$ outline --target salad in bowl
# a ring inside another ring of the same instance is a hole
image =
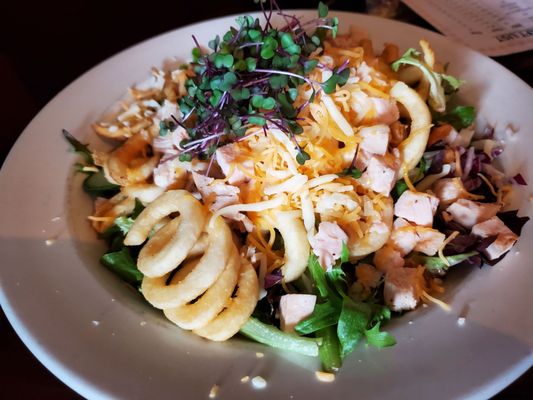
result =
[[[394,346],[396,339],[382,328],[389,319],[429,302],[447,308],[439,296],[445,289],[444,277],[450,268],[495,264],[513,247],[527,218],[507,209],[514,185],[527,184],[520,174],[508,178],[496,165],[503,148],[490,126],[475,126],[475,107],[456,103],[455,94],[464,82],[448,74],[426,39],[403,52],[392,42],[377,50],[366,35],[353,26],[347,34],[339,34],[338,21],[321,2],[316,20],[304,21],[280,11],[266,11],[264,21],[243,15],[222,37],[217,35],[204,47],[194,39],[191,62],[166,70],[154,68],[150,79],[131,88],[119,111],[92,126],[98,135],[115,143],[112,152],[92,151],[64,130],[65,137],[85,159],[76,167],[87,176],[82,186],[94,199],[94,213],[87,218],[96,232],[110,246],[100,262],[135,288],[173,323],[211,341],[225,341],[238,333],[271,346],[321,358],[320,380],[332,381],[342,362],[362,340],[376,347]],[[286,24],[278,28],[271,23],[272,12],[282,16]]]

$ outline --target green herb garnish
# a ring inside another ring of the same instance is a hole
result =
[[[346,294],[345,274],[342,268],[342,264],[348,261],[349,252],[347,247],[344,243],[340,261],[326,273],[320,265],[316,256],[312,253],[309,258],[308,269],[315,284],[318,301],[313,312],[310,317],[296,325],[295,330],[302,335],[314,334],[322,340],[319,351],[323,369],[327,371],[336,371],[341,365],[343,359],[353,351],[362,338],[367,338],[367,342],[378,347],[389,346],[395,344],[395,340],[390,334],[380,331],[380,326],[383,320],[390,319],[390,311],[387,307],[365,302],[355,301]]]
[[[143,275],[137,268],[136,264],[132,257],[128,248],[124,247],[119,251],[104,254],[101,258],[101,263],[112,271],[125,281],[135,286],[139,286],[142,281]]]
[[[346,169],[341,172],[341,175],[350,176],[354,178],[355,179],[359,179],[362,175],[362,171],[355,167],[351,167]]]
[[[316,82],[311,82],[306,76],[319,62],[309,57],[321,45],[327,31],[336,36],[338,19],[327,17],[328,7],[320,2],[315,33],[309,36],[298,19],[284,14],[278,9],[278,13],[286,17],[289,22],[287,26],[277,29],[272,26],[269,19],[270,13],[265,12],[266,22],[263,27],[258,20],[246,15],[236,19],[237,27],[232,27],[222,36],[209,41],[210,53],[204,53],[195,38],[196,46],[193,50],[192,65],[196,75],[186,81],[187,95],[180,99],[179,105],[184,117],[176,123],[188,128],[190,139],[182,144],[187,157],[209,158],[208,149],[218,147],[236,140],[244,135],[246,129],[254,125],[265,130],[269,128],[280,129],[292,138],[298,151],[297,161],[302,164],[310,158],[299,146],[294,137],[303,131],[296,118],[300,109],[308,105],[294,106],[298,87],[306,82],[315,87]],[[343,85],[348,78],[349,70],[345,65],[333,71],[331,78],[321,86],[327,94],[334,90],[337,85]],[[168,133],[169,127],[163,123],[160,131],[161,135]],[[188,119],[194,115],[197,119],[193,127],[189,125]],[[277,8],[276,1],[271,4]]]
[[[401,65],[405,64],[412,65],[420,69],[429,83],[430,87],[429,98],[429,105],[437,112],[444,112],[446,108],[446,98],[445,94],[457,91],[464,82],[449,75],[440,74],[431,69],[422,59],[422,54],[417,50],[413,48],[409,48],[400,58],[392,63],[391,68],[397,72]],[[446,85],[442,85],[444,81]]]
[[[448,123],[454,127],[457,131],[470,126],[474,123],[476,115],[476,109],[472,106],[458,106],[450,111],[444,114],[436,115],[434,119],[438,122]]]

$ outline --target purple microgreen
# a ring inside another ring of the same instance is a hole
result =
[[[304,76],[294,73],[287,71],[274,70],[264,69],[256,69],[255,72],[261,72],[271,74],[276,74],[289,76],[295,78],[300,79],[313,86],[313,82],[308,78]]]
[[[214,63],[216,68],[220,68],[224,67],[229,68],[233,65],[234,59],[232,55],[230,54],[217,54],[215,57]]]
[[[208,46],[210,48],[215,52],[218,50],[218,47],[220,43],[220,37],[217,35],[215,38],[215,39],[209,41]]]
[[[328,8],[321,4],[319,13],[320,17],[311,23],[322,26],[309,36],[297,17],[282,13],[275,0],[269,0],[269,11],[261,4],[267,22],[262,26],[258,20],[250,16],[243,16],[236,19],[237,27],[231,27],[223,36],[217,36],[207,43],[211,53],[204,53],[197,39],[193,36],[194,43],[192,69],[197,74],[186,81],[187,95],[179,100],[180,111],[185,116],[179,120],[171,121],[174,129],[179,125],[186,129],[190,138],[179,151],[188,156],[210,159],[217,146],[240,140],[250,125],[256,125],[266,132],[270,126],[280,129],[294,140],[294,135],[304,132],[297,119],[298,113],[314,99],[316,83],[306,77],[318,64],[317,60],[309,59],[310,55],[321,45],[327,31],[336,32],[337,19],[326,17]],[[313,96],[296,109],[293,104],[298,94],[298,87],[305,83],[311,84]],[[270,24],[273,11],[285,19],[287,25],[279,30]],[[305,162],[307,153],[303,152],[296,143],[300,161]],[[194,116],[197,122],[191,127],[186,127],[184,123]],[[342,85],[344,70],[336,71],[337,80]],[[171,129],[165,124],[162,128],[161,134],[167,134]]]

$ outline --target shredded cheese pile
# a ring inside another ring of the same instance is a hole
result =
[[[302,109],[299,116],[304,132],[296,137],[297,144],[311,156],[303,165],[297,164],[297,148],[286,133],[276,129],[269,129],[267,136],[261,131],[250,129],[242,140],[233,144],[235,154],[225,178],[213,182],[225,183],[238,170],[249,182],[241,186],[240,203],[230,206],[232,212],[246,212],[256,228],[248,236],[247,242],[268,258],[269,272],[282,264],[282,255],[272,249],[276,234],[271,212],[274,208],[280,210],[300,210],[310,240],[315,233],[316,213],[322,221],[335,221],[348,233],[361,239],[371,224],[370,220],[373,215],[382,211],[385,206],[382,200],[383,196],[365,188],[357,179],[340,174],[351,166],[361,140],[358,132],[361,127],[375,125],[377,112],[372,98],[390,99],[389,91],[393,83],[392,72],[386,63],[377,63],[375,57],[366,57],[363,48],[343,49],[327,44],[322,56],[315,58],[326,68],[317,68],[308,76],[312,82],[324,82],[332,75],[329,69],[348,63],[351,73],[347,84],[328,95],[315,85],[316,96],[309,106]],[[299,89],[299,93],[295,103],[296,108],[308,101],[313,90],[310,84],[304,84]],[[284,195],[285,201],[275,207],[268,205],[269,201]],[[377,67],[371,68],[366,62],[373,62]],[[222,215],[229,210],[220,210]],[[251,203],[257,206],[250,208]]]

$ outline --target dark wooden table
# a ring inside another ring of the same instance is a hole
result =
[[[0,119],[0,162],[2,162],[20,133],[38,111],[56,94],[73,80],[94,65],[119,51],[144,39],[187,24],[219,16],[258,10],[252,0],[226,1],[186,1],[182,0],[147,2],[140,6],[131,1],[71,0],[33,3],[17,1],[4,4],[0,13]],[[74,399],[80,397],[50,373],[33,357],[13,331],[4,314],[0,312],[0,378],[1,394],[2,398],[39,399]],[[533,51],[495,59],[531,85],[533,84]],[[498,395],[497,399],[511,398],[515,399],[531,397],[533,390],[533,373],[531,369],[525,375]],[[327,2],[332,9],[365,12],[365,2],[361,0],[335,0]],[[433,30],[429,24],[402,5],[397,18]],[[315,7],[318,1],[292,0],[278,0],[281,8],[304,8]]]

